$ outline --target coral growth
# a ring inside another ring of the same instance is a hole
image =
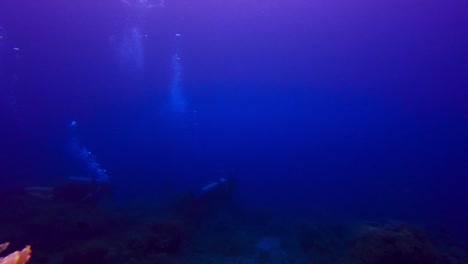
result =
[[[0,258],[0,264],[23,264],[29,261],[31,253],[31,251],[30,246],[26,246],[22,251],[16,251],[3,258]],[[6,249],[10,243],[6,242],[8,243],[1,244],[0,247],[0,253]]]
[[[421,231],[407,225],[399,224],[390,224],[382,226],[374,225],[367,225],[362,227],[358,236],[355,240],[351,249],[351,264],[392,264],[396,263],[403,264],[425,264],[438,263],[439,256],[435,251],[425,234]]]

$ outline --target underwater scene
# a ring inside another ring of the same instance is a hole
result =
[[[348,0],[46,0],[1,0],[0,13],[0,264],[219,264],[468,264],[468,15],[468,2],[460,0]]]

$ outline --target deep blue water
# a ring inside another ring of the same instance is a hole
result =
[[[247,208],[266,208],[272,211],[358,219],[393,219],[455,225],[464,229],[468,220],[467,172],[468,128],[468,20],[465,15],[468,6],[461,1],[346,1],[256,1],[166,0],[164,6],[138,7],[117,1],[17,1],[0,2],[0,25],[1,175],[3,184],[54,182],[81,172],[68,147],[70,139],[69,122],[77,120],[79,142],[94,153],[97,162],[106,169],[116,189],[115,199],[142,199],[156,203],[186,189],[196,189],[228,173],[235,174],[239,181],[236,199]]]

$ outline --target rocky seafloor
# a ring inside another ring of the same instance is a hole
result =
[[[29,197],[15,197],[1,202],[2,210],[0,217],[0,242],[10,242],[11,251],[31,244],[32,256],[29,263],[65,264],[104,263],[155,263],[166,264],[191,263],[274,264],[430,264],[468,264],[468,244],[461,234],[453,234],[443,228],[426,226],[398,221],[370,222],[365,220],[353,221],[320,220],[311,216],[279,216],[263,211],[246,211],[232,205],[209,210],[185,207],[172,203],[150,206],[146,203],[104,203],[96,205],[68,204],[37,200]]]

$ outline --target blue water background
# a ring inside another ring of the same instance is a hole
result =
[[[463,226],[468,220],[468,162],[468,106],[466,102],[468,82],[468,33],[467,4],[460,1],[298,1],[263,0],[257,1],[166,0],[164,7],[151,8],[138,15],[119,1],[35,1],[17,0],[0,3],[0,24],[2,28],[0,75],[2,91],[1,136],[1,178],[5,184],[28,183],[35,184],[52,183],[78,172],[67,148],[70,139],[68,122],[78,120],[80,142],[92,151],[103,168],[107,169],[116,187],[115,200],[144,199],[149,203],[157,203],[186,189],[196,189],[213,180],[231,173],[237,175],[239,183],[236,198],[245,208],[266,208],[279,212],[301,212],[324,217],[412,220]],[[143,36],[144,70],[126,69],[118,66],[118,38],[132,25],[137,26]],[[176,51],[181,57],[180,89],[184,105],[182,112],[172,109],[170,88],[174,75],[171,59]]]

